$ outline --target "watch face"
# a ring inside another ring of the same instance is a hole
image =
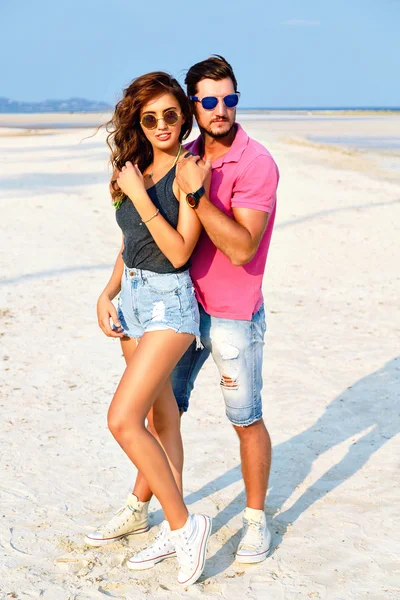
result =
[[[196,207],[198,203],[198,199],[192,194],[188,194],[186,197],[187,203],[193,208],[195,208]]]

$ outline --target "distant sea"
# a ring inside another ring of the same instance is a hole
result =
[[[337,146],[339,145],[366,150],[400,150],[400,138],[392,137],[388,138],[376,137],[365,137],[361,136],[345,137],[319,136],[310,136],[309,134],[308,139],[314,142],[325,144],[329,144]]]
[[[282,108],[258,107],[254,108],[248,107],[242,107],[238,110],[246,111],[267,112],[280,112],[285,113],[290,112],[292,113],[297,112],[301,113],[308,112],[356,112],[360,111],[369,112],[400,112],[400,107],[388,107],[390,106],[382,107],[348,107],[345,106],[341,107],[298,107]]]
[[[400,115],[400,107],[388,107],[350,108],[346,107],[338,108],[311,108],[271,109],[238,109],[238,120],[249,123],[253,121],[264,122],[300,122],[309,123],[333,121],[354,121],[371,120],[393,115],[397,119]],[[343,146],[365,150],[400,150],[400,137],[358,136],[341,136],[315,135],[307,133],[307,139],[314,142],[325,144]]]
[[[394,114],[395,118],[400,115],[400,107],[298,107],[293,108],[238,108],[238,120],[249,123],[253,121],[270,122],[288,122],[299,121],[303,122],[361,120],[366,119],[380,118]],[[7,114],[1,114],[0,127],[37,130],[46,129],[95,128],[104,122],[105,113],[71,112],[65,113],[69,120],[63,120],[62,113],[50,113],[48,122],[42,116],[40,121],[33,120],[35,113],[24,112],[22,120],[18,122],[18,113],[10,114],[10,121]],[[343,137],[307,135],[308,139],[315,142],[336,145],[342,145],[364,149],[396,150],[400,149],[400,137]],[[27,120],[28,114],[32,114],[33,121]],[[94,118],[99,113],[99,122]],[[61,119],[54,121],[55,115]],[[74,115],[78,118],[74,122]],[[87,121],[82,118],[87,116]]]
[[[357,119],[357,121],[377,119],[394,114],[396,119],[400,114],[400,107],[358,107],[322,108],[308,107],[310,108],[271,109],[267,108],[251,109],[238,109],[239,120],[246,122],[257,121],[266,122],[304,122],[349,121]],[[400,150],[400,137],[356,136],[343,136],[313,135],[307,134],[307,139],[314,142],[325,144],[343,146],[365,150]]]

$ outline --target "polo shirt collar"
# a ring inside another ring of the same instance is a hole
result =
[[[212,165],[212,169],[221,167],[224,163],[235,162],[239,161],[248,143],[249,137],[243,129],[239,123],[236,123],[237,130],[236,135],[233,142],[231,147],[225,155],[215,160]],[[201,135],[195,140],[190,152],[198,155],[200,151],[201,145]]]

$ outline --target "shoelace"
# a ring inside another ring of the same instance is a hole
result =
[[[157,547],[161,549],[163,546],[164,548],[167,546],[168,536],[168,532],[165,526],[166,525],[162,525],[151,546],[146,548],[139,553],[144,556],[148,556],[154,554],[154,548]]]
[[[175,549],[179,563],[187,567],[191,568],[193,564],[192,548],[191,548],[186,535],[183,533],[176,539],[174,539]]]
[[[108,524],[100,528],[101,531],[105,530],[106,531],[111,530],[116,527],[122,527],[128,522],[131,517],[133,513],[137,512],[137,510],[129,505],[123,506],[117,511]],[[120,521],[120,517],[127,508],[131,512],[128,514],[124,520]]]
[[[154,545],[158,543],[159,544],[165,546],[167,545],[167,531],[165,525],[163,524],[160,529],[154,540]]]
[[[263,533],[263,529],[262,524],[254,521],[246,521],[245,526],[245,532],[240,545],[242,549],[246,548],[251,549],[254,547],[258,548],[262,545]]]

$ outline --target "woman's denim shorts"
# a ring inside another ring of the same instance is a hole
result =
[[[198,337],[200,335],[199,326],[200,319],[198,306],[192,281],[188,270],[178,273],[161,274],[146,270],[125,267],[121,285],[121,290],[118,301],[118,316],[125,335],[134,338],[140,338],[145,332],[171,329],[180,333],[188,333]]]

